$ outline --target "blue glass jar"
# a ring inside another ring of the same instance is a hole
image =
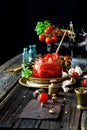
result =
[[[29,63],[34,59],[33,50],[33,46],[31,45],[29,45],[28,57],[28,61]]]
[[[23,48],[22,59],[22,64],[26,63],[27,65],[28,61],[28,49],[27,48]]]
[[[33,58],[35,59],[37,56],[36,44],[34,44],[32,45],[33,49]]]

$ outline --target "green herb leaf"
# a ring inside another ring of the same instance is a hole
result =
[[[37,22],[37,24],[35,28],[35,30],[37,33],[37,35],[43,34],[46,28],[51,25],[50,21],[45,20],[44,22]]]
[[[23,66],[22,73],[22,77],[29,78],[32,74],[32,70],[28,67]]]

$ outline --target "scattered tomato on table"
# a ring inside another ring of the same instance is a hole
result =
[[[83,80],[83,86],[86,87],[87,87],[87,78]]]
[[[46,93],[41,93],[38,98],[38,100],[40,103],[44,103],[48,101],[48,94]]]
[[[83,72],[81,68],[81,66],[80,68],[77,64],[74,68],[70,68],[68,71],[68,74],[74,78],[78,79],[79,77],[80,76],[81,76]]]
[[[78,79],[79,75],[78,72],[73,72],[73,73],[72,77],[76,79]]]

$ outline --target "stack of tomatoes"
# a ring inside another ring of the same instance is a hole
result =
[[[54,26],[51,25],[47,27],[44,31],[44,33],[39,35],[39,40],[41,41],[45,41],[46,44],[55,43],[57,42],[59,38],[57,37],[62,36],[63,36],[64,33],[65,32],[57,28],[53,25]],[[67,31],[66,36],[68,33]]]

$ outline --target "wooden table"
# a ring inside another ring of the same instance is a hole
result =
[[[59,91],[58,98],[64,101],[62,108],[62,109],[58,118],[59,119],[51,120],[32,119],[24,119],[18,118],[20,114],[32,98],[33,100],[33,92],[37,89],[35,88],[31,88],[23,86],[20,84],[19,83],[19,79],[21,76],[21,71],[18,71],[13,73],[3,72],[4,70],[17,67],[21,65],[21,54],[20,54],[8,61],[4,64],[0,66],[0,128],[19,128],[30,129],[56,130],[87,130],[87,118],[86,120],[87,111],[85,110],[81,110],[76,108],[77,104],[76,96],[74,91],[71,91],[67,93],[64,93],[62,89]],[[86,74],[87,72],[87,59],[81,59],[73,58],[72,61],[72,66],[79,65],[82,67],[84,74]],[[74,86],[72,87],[77,87],[82,85],[82,77],[78,79],[78,80]]]

